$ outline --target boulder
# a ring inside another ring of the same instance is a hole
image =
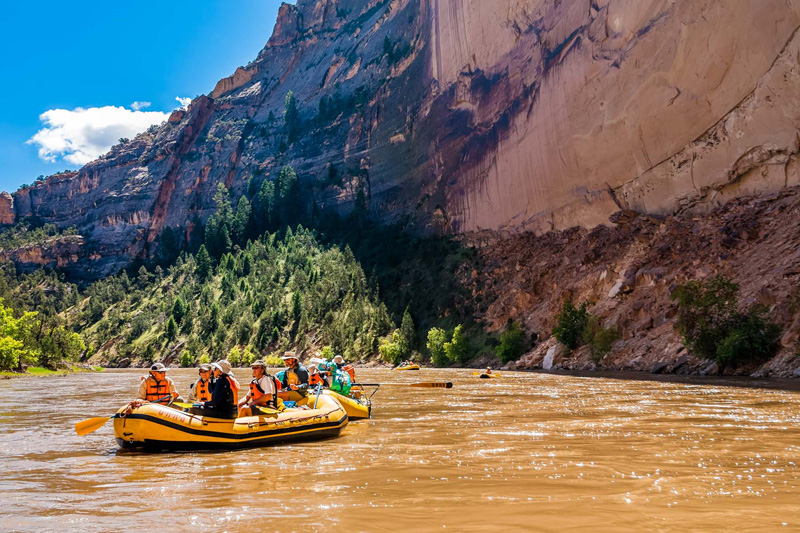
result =
[[[542,362],[542,368],[546,370],[551,370],[562,361],[568,350],[566,346],[560,342],[557,343],[548,350]]]

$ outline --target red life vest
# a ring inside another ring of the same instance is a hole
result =
[[[211,394],[208,389],[208,382],[201,379],[198,379],[195,386],[195,395],[198,402],[203,402],[211,400]]]
[[[319,385],[317,384],[323,383],[323,381],[319,373],[315,373],[310,375],[309,380],[309,385],[312,386]]]
[[[145,378],[146,384],[146,394],[145,399],[150,402],[154,402],[167,396],[170,396],[160,402],[165,405],[169,403],[172,398],[170,391],[169,382],[166,378],[162,381],[157,382],[154,376],[151,375]]]
[[[342,368],[342,370],[346,372],[350,375],[351,381],[351,383],[355,383],[355,371],[353,366],[351,365],[347,365]]]

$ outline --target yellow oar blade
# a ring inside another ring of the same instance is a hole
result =
[[[111,419],[111,417],[96,417],[79,422],[75,424],[75,430],[79,436],[83,436],[92,432],[102,427],[105,423]]]

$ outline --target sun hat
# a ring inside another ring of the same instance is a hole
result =
[[[157,362],[150,367],[150,371],[153,372],[165,372],[167,371],[167,367],[161,363]]]
[[[211,366],[218,369],[224,374],[229,374],[231,370],[231,366],[229,362],[226,360],[222,360],[215,363],[212,363]]]
[[[210,364],[204,363],[199,366],[199,371],[211,371],[212,369]]]
[[[253,367],[259,367],[266,368],[266,366],[265,362],[261,360],[257,360],[250,365],[251,369]]]
[[[313,370],[318,370],[318,366],[317,364],[312,362],[313,363],[308,364],[306,368],[310,372]]]
[[[283,361],[287,360],[292,359],[298,360],[298,356],[294,353],[296,352],[286,351],[282,357]]]
[[[338,364],[342,364],[345,362],[342,356],[341,355],[337,355],[333,358],[333,362]]]

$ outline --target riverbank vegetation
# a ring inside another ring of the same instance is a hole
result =
[[[767,319],[767,310],[761,305],[753,305],[743,311],[739,311],[738,298],[738,285],[729,279],[718,275],[707,280],[691,281],[678,287],[672,294],[672,298],[677,301],[679,306],[678,329],[688,347],[696,354],[709,359],[713,359],[722,367],[766,360],[776,352],[781,332],[781,328]]]

